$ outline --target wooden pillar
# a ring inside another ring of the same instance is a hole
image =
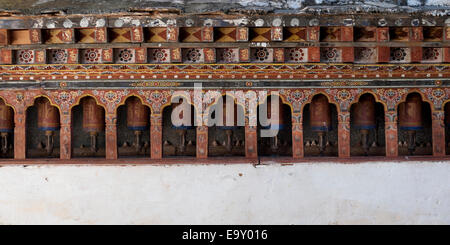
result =
[[[112,114],[107,114],[105,120],[106,118],[106,126],[105,130],[106,130],[105,134],[106,140],[106,150],[105,148],[106,155],[106,159],[117,159],[118,157],[117,144],[117,130],[116,119],[116,115]]]
[[[197,140],[196,149],[196,157],[199,158],[203,159],[208,157],[208,128],[206,125],[196,126],[196,136]]]
[[[72,133],[71,121],[71,114],[70,110],[68,111],[62,111],[61,118],[60,140],[60,159],[71,159],[72,149],[71,143],[72,141],[71,137]]]
[[[387,111],[385,115],[385,127],[386,153],[386,157],[397,157],[398,155],[398,134],[397,115],[397,111]]]
[[[255,126],[246,125],[245,128],[245,154],[247,158],[256,158],[258,157],[257,146],[257,127]]]
[[[293,158],[303,158],[304,156],[303,134],[302,114],[299,112],[294,112],[292,115],[292,152]]]
[[[338,156],[341,158],[345,158],[350,157],[350,113],[347,111],[343,112],[339,112],[338,119]]]
[[[154,114],[152,113],[150,117],[150,133],[151,155],[151,159],[161,159],[162,157],[163,150],[162,145],[162,132],[163,128],[162,127],[163,123],[162,116],[161,114]]]
[[[433,156],[444,156],[446,155],[445,148],[446,150],[445,135],[445,130],[444,115],[445,115],[444,111],[434,111],[432,114],[432,138],[433,152]]]
[[[14,118],[15,122],[14,135],[14,159],[19,160],[21,160],[26,158],[26,116],[25,109],[18,110],[16,109],[15,117]]]

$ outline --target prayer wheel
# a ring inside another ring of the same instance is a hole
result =
[[[47,138],[46,150],[49,155],[51,154],[53,150],[54,142],[53,137],[54,131],[58,131],[60,128],[60,118],[58,109],[54,106],[51,105],[49,100],[45,98],[38,98],[35,103],[37,108],[38,116],[38,120],[37,124],[40,131],[44,131]]]
[[[360,130],[361,136],[362,145],[366,155],[368,155],[369,148],[369,144],[368,139],[369,141],[368,133],[369,135],[369,130],[376,128],[375,111],[375,100],[373,96],[369,94],[365,94],[360,98],[359,102],[354,105],[353,116],[353,125],[355,128]]]
[[[415,150],[415,139],[416,131],[423,129],[422,118],[422,100],[419,94],[414,93],[407,96],[407,100],[399,105],[399,126],[401,130],[406,130],[408,133],[408,148],[409,154],[413,154]]]
[[[445,112],[445,123],[446,127],[450,127],[450,103],[446,103],[444,108]]]
[[[137,153],[141,150],[140,137],[143,131],[147,130],[149,125],[149,108],[141,103],[140,98],[132,97],[127,100],[126,104],[127,108],[127,126],[129,129],[134,131],[136,143],[135,144]]]
[[[176,118],[180,119],[180,121],[178,122],[172,122],[173,124],[172,128],[175,128],[179,137],[179,153],[184,154],[186,150],[186,138],[187,130],[195,128],[193,125],[193,118],[192,116],[193,114],[191,110],[191,105],[188,103],[184,103],[178,102],[180,103],[173,103],[172,106],[172,112],[173,114],[176,108],[180,109],[180,113],[179,114]],[[191,115],[184,115],[186,111],[191,111]]]
[[[222,101],[222,108],[218,108],[219,110],[221,109],[222,120],[217,126],[217,128],[221,130],[225,130],[225,135],[226,133],[227,139],[225,145],[226,149],[230,152],[232,151],[232,141],[233,129],[234,129],[238,126],[237,115],[237,104],[235,104],[233,99],[228,97],[225,97]],[[233,106],[233,110],[227,109],[227,100],[229,104]]]
[[[278,152],[280,144],[279,139],[279,131],[284,129],[287,125],[286,124],[286,118],[285,120],[286,113],[284,107],[284,105],[279,97],[269,97],[271,98],[267,100],[267,116],[269,125],[265,126],[263,124],[262,128],[267,129],[277,130],[278,131],[276,135],[270,139],[271,141],[270,143],[271,149],[273,153]],[[274,105],[272,109],[272,100],[277,98],[278,102],[278,106]],[[260,118],[260,120],[265,120],[261,118]]]
[[[310,104],[310,122],[311,130],[317,132],[319,139],[319,143],[320,153],[322,156],[326,146],[325,141],[325,136],[326,132],[331,130],[331,115],[330,106],[327,97],[321,94],[315,96]]]
[[[82,126],[84,131],[89,132],[91,140],[91,150],[95,153],[97,150],[97,137],[100,132],[104,131],[105,127],[105,118],[103,108],[97,104],[94,98],[88,97],[82,100],[83,118]]]
[[[8,149],[8,134],[13,132],[14,128],[14,124],[13,117],[14,113],[12,108],[6,105],[4,101],[0,99],[0,127],[1,141],[1,145],[2,153],[7,153]]]
[[[273,125],[274,126],[280,130],[281,130],[285,127],[286,127],[285,113],[283,104],[284,105],[280,99],[278,99],[278,108],[272,108],[271,100],[268,100],[267,107],[267,114],[269,119],[270,117],[270,122],[272,126],[273,129]],[[273,112],[272,109],[275,109]]]

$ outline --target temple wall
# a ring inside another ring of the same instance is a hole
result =
[[[0,168],[0,224],[450,224],[450,180],[448,176],[450,166],[449,162],[377,162],[350,164],[322,162],[287,165],[271,164],[254,167],[250,164],[174,165],[109,166],[93,165],[5,165]]]
[[[0,0],[0,224],[450,224],[450,0],[145,0],[135,1],[113,0],[26,0],[20,1]],[[243,125],[234,129],[197,124],[193,127],[175,127],[171,117],[177,105],[173,98],[193,98],[188,107],[196,109],[182,115],[194,117],[205,123],[216,105],[214,101],[228,92],[235,92],[231,99],[240,106]],[[282,102],[278,136],[263,137],[259,106],[270,99]]]

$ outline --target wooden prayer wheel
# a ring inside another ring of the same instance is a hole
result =
[[[316,131],[323,132],[330,131],[331,129],[331,115],[330,106],[328,100],[326,96],[319,94],[321,95],[316,95],[313,99],[310,105],[310,120],[311,130]]]
[[[445,112],[445,125],[448,127],[450,127],[450,103],[446,103],[444,108]]]
[[[176,116],[176,118],[178,118],[182,121],[177,123],[173,122],[173,128],[180,129],[192,129],[194,128],[193,123],[194,125],[193,114],[191,108],[190,109],[191,105],[188,103],[183,103],[179,102],[181,103],[173,103],[172,106],[172,113],[174,113],[175,109],[180,107],[181,110],[179,115]],[[184,115],[184,112],[189,110],[191,111],[191,115]],[[189,117],[191,117],[190,119],[189,121]]]
[[[273,129],[274,126],[280,130],[281,130],[285,127],[286,127],[285,113],[284,108],[282,101],[278,97],[278,108],[273,108],[275,109],[273,112],[272,107],[272,97],[269,101],[268,99],[267,108],[267,114],[269,119],[270,117],[270,123]]]
[[[36,104],[38,112],[38,129],[41,131],[55,131],[59,130],[60,126],[60,121],[59,112],[57,108],[51,105],[49,101],[45,98],[40,98],[36,100]]]
[[[181,109],[180,114],[175,118],[179,118],[182,122],[177,122],[176,121],[177,125],[174,124],[175,122],[172,122],[172,127],[176,129],[177,133],[179,136],[179,152],[183,155],[186,151],[186,138],[187,130],[195,128],[193,125],[194,121],[192,116],[193,114],[191,110],[191,115],[184,115],[185,113],[184,112],[189,110],[191,106],[189,103],[184,103],[178,102],[180,103],[173,103],[172,106],[172,112],[173,114],[176,108],[180,108]],[[188,117],[192,117],[190,121]]]
[[[409,95],[408,95],[405,102],[399,105],[399,126],[401,130],[406,130],[408,133],[408,150],[411,155],[414,153],[415,147],[415,131],[423,129],[422,118],[422,100],[419,94],[414,93]]]
[[[136,140],[135,144],[137,153],[141,150],[140,144],[140,136],[142,135],[142,131],[144,131],[148,129],[150,117],[149,119],[149,108],[141,103],[140,98],[132,97],[127,100],[126,104],[127,108],[127,126],[129,129],[134,131]]]
[[[229,104],[233,106],[233,111],[227,111],[227,99],[223,99],[222,108],[218,108],[219,110],[221,109],[222,120],[221,125],[216,126],[222,129],[232,129],[238,126],[237,117],[237,109],[238,111],[237,105],[232,98],[229,98],[232,103],[228,102]]]
[[[399,104],[399,123],[400,129],[407,130],[419,130],[423,129],[422,122],[422,100],[420,95],[416,94],[412,94],[407,97],[406,102]]]
[[[91,150],[96,153],[97,150],[97,137],[99,133],[105,130],[105,116],[102,107],[97,104],[94,98],[89,97],[82,99],[83,119],[82,126],[83,130],[90,133],[91,141]]]
[[[49,155],[52,153],[54,144],[53,137],[53,132],[60,130],[60,117],[58,109],[54,106],[51,105],[49,100],[45,98],[38,98],[35,103],[37,108],[38,120],[37,124],[40,131],[44,131],[47,138],[46,150]]]
[[[269,125],[265,126],[263,125],[268,123],[261,124],[263,129],[267,129],[278,130],[277,134],[273,137],[270,138],[270,144],[272,152],[273,153],[278,153],[279,148],[280,144],[279,139],[279,131],[283,130],[287,126],[286,121],[286,114],[283,103],[279,97],[275,97],[271,96],[271,97],[267,99],[267,116]],[[272,108],[272,100],[274,100],[277,99],[278,101],[278,106],[274,105],[274,108]],[[260,118],[260,120],[265,120],[262,118]]]
[[[14,113],[12,108],[6,105],[4,101],[0,99],[0,127],[1,141],[1,145],[2,153],[7,153],[8,149],[8,134],[13,132],[14,128],[14,122],[13,117]]]
[[[91,98],[92,97],[88,97],[84,99],[83,99],[82,103],[83,113],[83,121],[82,125],[83,129],[87,132],[93,132],[98,133],[105,130],[105,121],[104,117],[103,108],[96,103],[95,99]]]
[[[376,128],[375,111],[375,100],[373,96],[369,94],[365,94],[360,98],[359,102],[354,105],[353,110],[353,125],[355,128],[360,130],[361,136],[362,145],[366,155],[368,155],[369,148],[369,144],[368,139],[369,141],[368,133],[369,135],[369,130]]]
[[[330,106],[327,97],[321,94],[314,96],[314,97],[310,104],[310,122],[311,130],[317,132],[319,139],[319,143],[320,153],[322,156],[326,146],[325,141],[325,136],[326,132],[331,130],[331,115]]]
[[[143,131],[148,129],[149,125],[149,108],[141,103],[140,99],[135,97],[132,97],[128,99],[126,104],[127,108],[127,127],[131,130]]]
[[[221,130],[225,130],[225,135],[226,133],[227,139],[225,144],[225,148],[229,151],[227,152],[231,153],[233,147],[232,138],[233,133],[233,129],[236,129],[238,126],[237,116],[237,112],[238,108],[237,105],[232,98],[226,97],[224,97],[221,109],[222,121],[218,126],[217,124],[217,128]],[[227,110],[227,100],[233,107],[233,111]],[[232,103],[229,102],[231,101]]]
[[[375,112],[375,99],[370,95],[366,94],[366,95],[361,96],[359,102],[354,105],[353,118],[353,126],[358,129],[373,129],[376,127]]]
[[[0,100],[0,132],[3,133],[9,133],[13,132],[14,128],[14,124],[13,117],[14,113],[12,108],[9,106],[7,106],[3,100]]]

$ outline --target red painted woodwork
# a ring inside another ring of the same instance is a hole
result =
[[[343,47],[342,50],[342,62],[354,63],[354,48],[352,47]]]
[[[0,45],[8,45],[9,43],[9,34],[7,29],[0,29]]]
[[[151,158],[154,159],[161,159],[162,157],[162,128],[163,122],[161,114],[157,114],[153,113],[151,115],[150,131],[150,135],[151,141],[150,139],[151,149]]]
[[[443,111],[434,111],[432,117],[432,134],[433,156],[438,157],[442,157],[446,155],[446,149],[445,130],[444,115],[445,115]]]
[[[320,47],[308,47],[308,62],[320,62]]]
[[[397,157],[398,155],[398,137],[397,116],[397,112],[395,111],[387,111],[385,115],[385,129],[386,151],[386,157]]]
[[[253,126],[250,126],[246,125],[245,128],[245,144],[246,152],[245,150],[246,158],[256,158],[258,157],[257,138],[257,128]]]
[[[304,156],[303,134],[303,128],[302,119],[301,121],[302,114],[295,111],[292,115],[292,146],[293,158],[297,159],[299,158],[303,158]]]
[[[350,157],[350,114],[348,111],[342,112],[341,110],[338,115],[338,156],[342,158],[345,158]]]
[[[380,42],[389,41],[389,27],[378,27],[377,30],[377,41]]]
[[[411,30],[411,41],[415,41],[415,42],[419,41],[423,41],[424,37],[423,36],[423,27],[412,27]]]
[[[422,47],[411,47],[411,62],[421,62],[423,57],[422,54]]]
[[[341,29],[341,41],[346,41],[350,42],[353,41],[353,27],[342,26]]]
[[[378,59],[377,63],[385,63],[389,62],[390,58],[390,47],[386,47],[380,46],[378,48],[377,46]]]
[[[12,64],[12,50],[8,49],[0,49],[0,64]]]
[[[308,41],[319,41],[319,40],[320,34],[319,36],[320,31],[320,27],[319,26],[315,26],[313,27],[307,27],[308,39]]]

